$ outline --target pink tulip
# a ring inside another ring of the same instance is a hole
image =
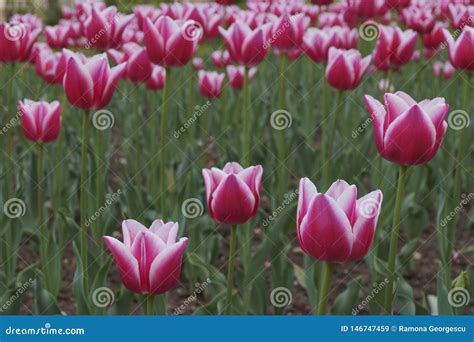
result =
[[[41,28],[32,29],[30,25],[19,22],[9,22],[11,23],[0,22],[0,63],[9,63],[24,62],[30,59],[33,46],[41,32]]]
[[[197,48],[199,39],[203,35],[199,28],[194,26],[192,21],[183,22],[179,20],[174,20],[167,16],[161,16],[154,24],[149,18],[145,18],[144,25],[144,39],[146,49],[152,62],[167,67],[178,67],[187,64],[191,59]]]
[[[266,40],[269,28],[270,28],[269,23],[252,30],[247,24],[237,19],[226,31],[221,26],[219,29],[231,57],[231,58],[235,63],[246,66],[253,66],[261,63],[267,55],[269,46]]]
[[[331,4],[334,0],[311,0],[311,3],[317,5],[327,5]]]
[[[225,77],[224,73],[213,72],[209,71],[200,70],[198,74],[198,78],[199,88],[201,95],[210,99],[219,97],[221,95],[223,87],[223,82]]]
[[[347,0],[347,14],[352,17],[363,19],[368,19],[384,15],[388,8],[386,5],[385,0]]]
[[[445,102],[444,98],[436,98],[432,100],[425,100],[418,103],[405,93],[400,91],[394,94],[388,93],[384,95],[385,107],[378,101],[369,95],[365,95],[365,102],[373,122],[375,142],[377,149],[383,158],[398,164],[407,166],[426,163],[434,157],[441,144],[447,128],[447,124],[444,120],[449,107]]]
[[[21,123],[24,134],[27,139],[40,144],[47,143],[56,140],[59,135],[61,124],[61,109],[59,101],[54,101],[50,103],[43,101],[36,102],[26,99],[19,102],[19,108],[21,115]]]
[[[450,64],[452,63],[446,62],[444,63],[440,61],[436,61],[438,62],[433,63],[432,68],[433,75],[437,78],[442,76],[445,80],[449,80],[452,76],[455,70],[455,68]]]
[[[192,61],[192,65],[195,70],[199,70],[202,69],[203,63],[204,63],[202,58],[198,57],[194,57]]]
[[[276,19],[272,24],[269,41],[272,47],[279,50],[289,50],[301,47],[304,32],[310,23],[310,19],[303,14],[299,14],[292,16],[284,13],[280,18]]]
[[[410,4],[411,0],[386,0],[386,3],[387,7],[392,8],[401,9],[410,6]]]
[[[358,50],[343,50],[332,47],[329,51],[329,55],[328,64],[326,70],[326,78],[329,84],[333,87],[340,90],[346,90],[355,89],[359,84],[363,75],[370,63],[371,59],[370,55],[363,58]]]
[[[230,65],[226,67],[227,75],[231,87],[235,89],[242,89],[244,81],[244,73],[245,71],[243,66],[236,66]],[[248,74],[248,78],[250,82],[253,79],[255,75],[257,70],[256,67],[253,67],[249,69]]]
[[[444,36],[443,29],[447,26],[443,23],[439,22],[437,22],[431,32],[423,34],[423,47],[427,49],[433,50],[437,50],[444,41]]]
[[[152,65],[147,53],[145,49],[135,43],[127,43],[122,46],[123,53],[113,49],[108,51],[109,55],[113,58],[116,63],[118,64],[126,62],[125,78],[135,83],[141,83],[146,81],[150,77],[152,70]]]
[[[299,188],[297,214],[297,233],[299,244],[305,253],[321,261],[341,263],[359,260],[366,255],[372,242],[381,208],[383,196],[381,191],[377,190],[357,199],[357,189],[355,185],[350,185],[342,180],[338,180],[332,184],[326,193],[319,193],[313,183],[307,177],[300,180]]]
[[[451,63],[455,68],[470,71],[474,71],[474,27],[466,26],[459,37],[456,42],[448,31],[444,29],[445,38],[447,42],[449,55],[449,59]]]
[[[211,53],[211,58],[213,63],[216,68],[223,68],[230,64],[230,56],[228,51],[227,50],[223,51],[218,50]]]
[[[147,80],[145,84],[148,89],[153,90],[159,90],[163,88],[166,77],[166,69],[162,67],[155,65],[153,65],[152,71],[150,76]]]
[[[165,223],[161,220],[155,220],[149,229],[134,220],[124,220],[122,226],[123,242],[109,236],[103,236],[104,242],[113,255],[118,267],[121,279],[125,287],[129,290],[136,293],[157,295],[166,292],[175,287],[179,279],[181,271],[182,257],[189,241],[185,237],[176,242],[178,231],[178,223],[171,222]]]
[[[329,48],[336,45],[336,37],[327,30],[323,30],[315,28],[309,28],[305,33],[303,39],[303,48],[305,52],[314,62],[319,63],[323,63],[327,62]]]
[[[84,22],[84,31],[85,35],[88,40],[86,47],[93,47],[99,49],[103,49],[114,48],[120,45],[123,32],[125,28],[133,18],[133,15],[122,16],[117,11],[116,7],[112,6],[102,9],[97,5],[93,4],[87,14],[86,20]]]
[[[402,66],[409,63],[415,51],[417,37],[417,33],[415,31],[411,30],[402,31],[399,27],[383,26],[379,26],[380,35],[373,53],[373,62],[377,69],[382,71],[397,70]]]
[[[401,13],[401,17],[405,23],[409,28],[414,30],[419,33],[423,34],[431,32],[435,24],[436,19],[430,8],[422,8],[415,6],[410,6],[410,7],[403,9]]]
[[[461,30],[466,26],[474,27],[474,3],[471,3],[471,6],[467,6],[463,4],[459,3],[455,4],[453,3],[448,5],[448,16],[450,20],[451,25],[452,29]]]
[[[263,170],[261,166],[252,166],[245,169],[236,162],[226,164],[222,170],[216,168],[206,169],[202,171],[205,185],[207,202],[209,214],[215,221],[232,225],[244,223],[256,215],[260,200],[261,179]]]
[[[52,48],[60,49],[68,47],[71,37],[71,27],[66,25],[57,25],[55,26],[47,26],[45,29],[45,36],[47,44]]]
[[[62,84],[65,68],[64,70],[65,62],[63,59],[66,58],[63,53],[55,53],[48,48],[43,48],[38,51],[35,60],[35,71],[42,79],[48,83],[53,84]]]
[[[112,97],[119,79],[122,77],[125,71],[126,64],[122,63],[110,69],[106,54],[95,55],[85,61],[81,61],[79,56],[69,52],[69,57],[63,81],[63,84],[67,98],[70,103],[78,108],[87,110],[92,109],[99,109],[108,105]]]

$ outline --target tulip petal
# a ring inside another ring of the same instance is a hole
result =
[[[135,220],[129,219],[128,220],[124,220],[122,223],[122,232],[124,244],[128,247],[131,247],[136,237],[140,232],[148,230],[147,229],[147,228],[139,222]]]
[[[364,96],[365,103],[371,117],[374,129],[374,138],[376,146],[378,151],[382,154],[384,149],[384,127],[387,114],[385,108],[380,102],[369,95]]]

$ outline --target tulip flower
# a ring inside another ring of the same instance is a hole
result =
[[[69,57],[63,82],[63,84],[67,98],[70,103],[78,108],[86,110],[103,108],[108,105],[112,97],[118,82],[125,72],[126,63],[120,64],[110,69],[106,54],[95,55],[84,62],[75,54],[69,52]]]
[[[207,203],[210,216],[218,222],[234,225],[244,223],[256,215],[258,209],[260,198],[261,179],[263,170],[261,166],[252,166],[245,169],[238,163],[233,162],[226,164],[222,170],[215,168],[207,169],[203,169],[202,173],[205,185]]]
[[[64,48],[68,47],[71,37],[71,33],[72,27],[65,25],[58,25],[54,26],[47,26],[45,29],[45,36],[47,44],[52,48]]]
[[[118,51],[113,49],[108,51],[117,64],[126,62],[125,74],[125,78],[135,83],[141,83],[146,81],[150,77],[152,70],[152,65],[147,53],[145,49],[141,47],[137,44],[132,42],[124,44],[122,48],[123,52]]]
[[[438,61],[434,63],[433,62],[432,69],[433,75],[437,78],[442,77],[446,80],[449,80],[452,76],[455,70],[455,68],[448,62],[442,63],[444,62]]]
[[[235,252],[235,247],[237,232],[237,224],[241,224],[246,222],[256,215],[260,200],[260,192],[263,169],[260,165],[256,166],[252,166],[245,169],[239,164],[235,162],[231,162],[226,164],[222,170],[215,168],[207,169],[203,169],[202,173],[205,185],[207,204],[209,214],[215,221],[231,225],[231,231],[230,246],[228,262],[226,307],[226,314],[230,314],[231,310],[233,281],[233,259]]]
[[[57,139],[59,135],[61,123],[61,108],[58,101],[54,101],[50,103],[44,101],[36,102],[27,99],[19,102],[19,107],[21,115],[21,121],[24,134],[27,139],[39,144],[51,142]]]
[[[456,30],[462,30],[466,26],[474,27],[474,6],[467,6],[461,3],[449,3],[447,8],[448,14],[449,20],[450,18],[451,27]]]
[[[474,52],[473,48],[474,40],[474,27],[465,26],[463,30],[456,42],[447,29],[443,31],[447,42],[449,59],[452,65],[457,69],[462,69],[468,71],[474,71]]]
[[[223,82],[225,77],[225,73],[220,73],[200,70],[198,74],[198,78],[199,88],[201,95],[210,99],[219,97],[221,95],[223,87]]]
[[[242,89],[244,81],[244,77],[245,69],[243,66],[236,66],[230,65],[226,67],[227,75],[231,87],[235,89]],[[253,79],[255,75],[257,70],[256,67],[253,67],[249,69],[248,74],[248,78],[249,82]]]
[[[167,16],[160,16],[154,24],[149,18],[144,18],[144,40],[146,49],[152,62],[167,67],[178,67],[187,64],[191,59],[197,48],[199,40],[202,35],[200,28],[194,26],[192,21],[183,22],[179,20],[174,20]]]
[[[407,94],[400,91],[394,94],[390,93],[385,94],[385,107],[378,101],[369,95],[365,95],[365,102],[373,122],[376,147],[383,158],[398,164],[407,166],[426,163],[434,157],[440,146],[448,125],[444,119],[449,107],[443,98],[436,98],[432,100],[425,100],[418,103]]]
[[[380,71],[397,70],[410,61],[415,51],[417,35],[415,31],[411,30],[403,31],[398,27],[379,26],[380,35],[373,53],[373,63]]]
[[[323,63],[327,61],[328,57],[329,48],[336,45],[336,37],[327,30],[323,30],[315,28],[309,28],[305,33],[303,39],[303,48],[306,54],[316,63]]]
[[[310,22],[310,18],[305,16],[304,14],[299,14],[292,16],[284,14],[272,23],[269,40],[273,48],[285,51],[300,47],[303,40],[303,35]]]
[[[103,236],[104,242],[112,254],[118,267],[121,279],[124,285],[129,291],[146,295],[157,295],[168,291],[175,287],[179,279],[181,271],[182,257],[188,243],[188,239],[184,237],[176,241],[178,232],[178,223],[171,222],[165,223],[159,219],[154,221],[149,229],[134,220],[126,220],[122,222],[123,242],[109,236]]]
[[[24,62],[29,60],[32,48],[38,37],[41,32],[41,28],[33,28],[28,24],[17,22],[12,22],[8,23],[2,22],[0,24],[0,63],[11,63]]]
[[[376,17],[384,15],[388,8],[384,0],[347,0],[347,12],[348,16],[349,16],[361,19],[367,19]]]
[[[55,53],[47,48],[43,48],[38,51],[35,60],[35,70],[38,75],[44,80],[48,83],[53,84],[62,84],[64,73],[64,67],[61,71],[58,67],[60,65],[60,61],[63,57],[63,53]]]
[[[230,64],[230,57],[229,53],[226,49],[225,51],[215,51],[211,53],[211,59],[213,63],[216,68],[221,68],[225,67]]]
[[[299,185],[297,216],[297,235],[299,243],[305,253],[321,261],[325,261],[323,275],[320,288],[320,294],[318,310],[320,314],[325,314],[333,263],[344,263],[359,260],[366,255],[372,242],[381,208],[383,196],[381,191],[377,190],[357,199],[357,189],[355,185],[349,185],[344,180],[339,180],[333,183],[326,193],[319,193],[313,183],[307,178],[302,178]]]
[[[166,69],[156,65],[153,65],[153,66],[150,77],[147,80],[145,84],[148,89],[153,90],[159,90],[163,88],[164,86],[165,81],[166,77]]]
[[[203,63],[204,63],[202,58],[196,57],[192,59],[192,65],[194,69],[194,70],[198,70],[202,69]]]
[[[423,34],[423,38],[422,39],[423,43],[423,47],[428,50],[435,51],[439,49],[441,45],[444,41],[444,36],[443,29],[445,28],[445,24],[441,23],[442,22],[437,22],[431,32]],[[430,54],[433,55],[434,53]]]
[[[329,84],[333,87],[340,90],[346,90],[355,89],[359,84],[363,75],[370,63],[371,59],[370,55],[363,58],[358,50],[342,50],[333,47],[329,49],[328,60],[328,65],[326,71],[326,77]]]
[[[121,16],[114,5],[103,9],[96,4],[92,4],[84,22],[84,32],[88,41],[86,48],[92,47],[103,50],[116,47],[120,45],[123,31],[133,18],[133,15]]]
[[[409,28],[414,30],[422,34],[430,33],[433,30],[436,20],[431,8],[422,8],[415,6],[410,6],[410,7],[403,9],[401,13],[401,18]]]
[[[244,21],[237,20],[225,31],[221,26],[219,29],[231,58],[235,63],[246,66],[254,66],[261,63],[268,53],[268,44],[266,41],[270,24],[266,24],[252,30]]]

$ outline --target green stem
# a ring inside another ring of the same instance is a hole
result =
[[[194,98],[195,80],[194,74],[195,72],[191,63],[189,66],[189,78],[188,82],[189,84],[188,105],[188,116],[193,117],[194,117],[194,110],[195,100]],[[196,127],[197,123],[195,121],[190,127],[189,137],[189,141],[190,145],[194,144],[196,137]]]
[[[281,187],[279,192],[282,196],[286,192],[288,185],[288,179],[285,165],[286,153],[285,133],[285,129],[281,129],[276,132],[277,136],[277,153],[279,161],[281,165],[277,165],[278,175],[278,183]],[[278,103],[278,110],[286,111],[286,81],[285,77],[286,67],[286,58],[285,54],[280,55],[279,72],[279,80]]]
[[[340,109],[342,98],[342,91],[338,91],[336,98],[336,110],[333,114],[330,131],[326,158],[323,167],[327,169],[323,173],[325,177],[323,179],[325,187],[326,189],[329,185],[329,179],[331,162],[333,155],[333,148],[335,139],[338,114],[341,109]]]
[[[44,151],[43,153],[44,146],[40,143],[38,146],[37,174],[38,187],[37,194],[38,225],[38,231],[40,243],[40,255],[43,268],[43,272],[45,276],[46,283],[48,283],[47,278],[47,246],[48,240],[47,231],[45,222],[43,222],[44,218],[44,192],[43,188],[46,184],[43,184],[44,170]]]
[[[170,87],[171,79],[171,69],[166,67],[166,77],[163,88],[162,93],[162,98],[160,130],[160,143],[159,147],[160,151],[160,155],[159,184],[160,184],[159,191],[159,202],[158,211],[161,212],[163,219],[166,215],[165,205],[167,196],[166,177],[167,148],[166,147],[167,143],[166,140],[166,133],[168,129],[168,120],[167,116],[168,106],[168,95]]]
[[[231,229],[231,236],[229,254],[228,260],[227,281],[227,289],[226,304],[225,313],[228,315],[232,313],[232,301],[233,283],[233,279],[234,267],[233,263],[235,251],[236,236],[237,232],[237,226],[232,224]]]
[[[328,131],[328,126],[329,128],[328,122],[329,118],[326,112],[327,93],[328,87],[326,83],[325,78],[323,78],[322,82],[321,117],[321,145],[320,143],[321,148],[322,168],[323,188],[326,189],[329,187],[329,163],[327,151]],[[319,168],[319,164],[317,167]]]
[[[80,236],[80,249],[82,258],[83,274],[83,288],[85,293],[87,293],[88,285],[88,279],[87,275],[88,271],[88,240],[87,236],[88,234],[86,221],[87,219],[87,197],[86,193],[87,189],[87,148],[89,136],[89,118],[90,114],[89,111],[85,111],[83,116],[82,131],[81,154],[81,165],[80,188],[80,229],[81,227]]]
[[[154,299],[155,299],[154,295],[147,295],[146,298],[146,314],[149,316],[153,316],[154,314]]]
[[[397,255],[400,224],[400,220],[401,208],[404,195],[405,179],[407,168],[406,166],[400,166],[396,198],[392,228],[391,233],[388,266],[387,280],[388,280],[385,294],[384,311],[386,315],[390,315],[392,313],[393,289],[395,274],[396,257]]]
[[[321,281],[319,289],[318,315],[326,315],[327,306],[329,295],[329,289],[331,284],[331,280],[334,266],[329,262],[325,262],[323,265],[323,272]]]
[[[467,130],[467,127],[463,127],[460,131],[457,144],[457,155],[455,161],[455,171],[453,192],[452,199],[453,202],[451,206],[453,212],[459,204],[461,194],[462,172],[461,162],[465,156],[465,134]],[[454,215],[448,226],[446,246],[447,250],[445,256],[446,260],[446,264],[450,269],[449,265],[456,236],[456,228],[458,215]],[[468,74],[464,82],[463,108],[466,113],[469,113],[469,98],[470,78]],[[448,276],[450,282],[450,275],[448,271]]]
[[[246,66],[244,71],[243,92],[242,115],[242,123],[243,127],[242,132],[242,162],[245,167],[249,166],[251,158],[250,153],[250,124],[249,101],[249,79],[248,72],[249,72]]]

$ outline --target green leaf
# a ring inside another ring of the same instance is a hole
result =
[[[338,295],[331,310],[333,315],[349,315],[353,313],[353,309],[356,308],[359,303],[360,294],[361,290],[361,277],[357,277],[349,282],[346,289]]]

